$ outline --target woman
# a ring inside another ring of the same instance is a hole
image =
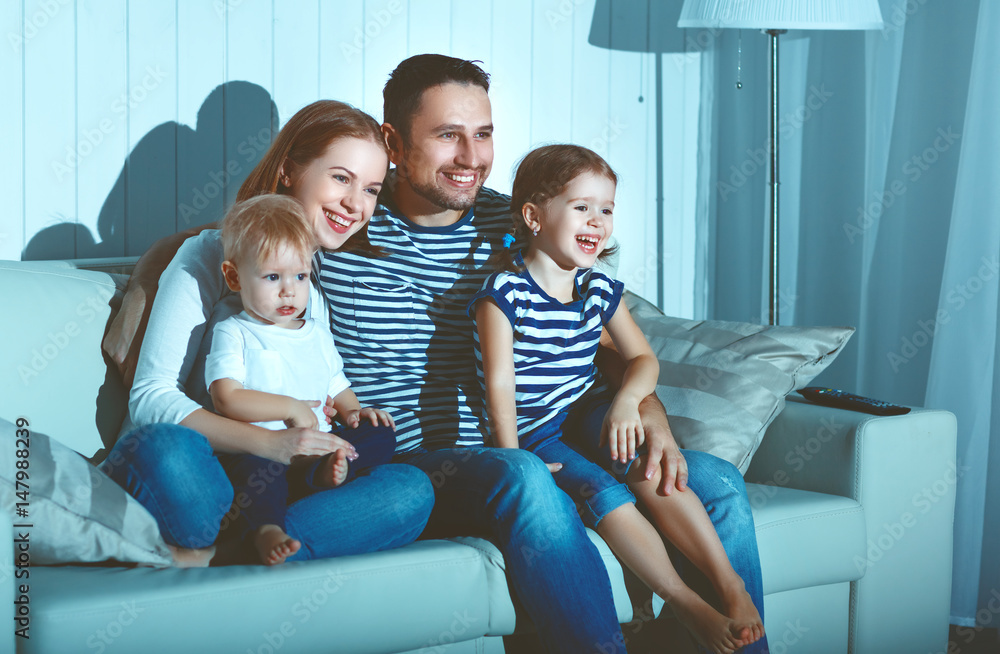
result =
[[[210,405],[204,383],[204,363],[213,324],[239,311],[239,298],[226,287],[221,268],[223,254],[218,230],[206,230],[176,246],[191,234],[182,234],[156,246],[137,265],[128,294],[148,296],[149,288],[141,279],[172,257],[159,281],[144,337],[137,333],[132,348],[142,341],[129,402],[130,418],[139,427],[118,441],[103,468],[151,511],[180,565],[207,564],[220,528],[234,500],[233,486],[214,452],[248,453],[284,465],[297,456],[322,455],[342,448],[353,454],[350,443],[332,434],[302,427],[274,431],[222,417],[205,408]],[[237,202],[264,193],[290,194],[304,206],[318,243],[327,250],[340,248],[353,236],[352,247],[368,248],[364,233],[389,163],[380,127],[370,116],[342,102],[320,101],[303,108],[290,120],[239,190]],[[320,558],[387,549],[411,542],[423,531],[433,503],[433,489],[424,473],[408,465],[383,465],[338,488],[310,494],[288,506],[285,530],[303,546],[290,560]],[[129,342],[128,333],[135,333],[138,316],[126,312],[114,321],[104,345],[118,362],[113,343]],[[306,314],[328,325],[328,312],[321,294],[313,288]],[[250,487],[267,484],[281,466],[275,465],[250,472]],[[236,497],[236,507],[254,498]]]

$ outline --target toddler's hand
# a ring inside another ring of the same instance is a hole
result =
[[[356,428],[362,419],[369,422],[374,426],[381,424],[395,429],[394,421],[389,413],[383,410],[370,407],[363,407],[358,410],[345,412],[342,416],[343,422],[352,428]]]
[[[317,429],[319,421],[312,408],[320,406],[320,401],[313,401],[293,400],[290,404],[290,414],[284,422],[287,427],[291,428],[298,427],[302,427],[310,429]]]
[[[323,409],[326,419],[326,424],[332,426],[333,424],[333,419],[337,416],[338,412],[334,405],[334,400],[328,395]]]
[[[636,447],[642,445],[645,439],[643,428],[637,405],[633,406],[629,403],[616,400],[612,404],[604,419],[600,441],[601,447],[606,441],[609,445],[612,460],[624,462],[630,461],[635,458]]]

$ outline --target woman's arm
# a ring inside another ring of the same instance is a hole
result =
[[[486,390],[485,400],[494,446],[506,448],[518,448],[515,394],[515,373],[513,357],[513,332],[510,322],[503,312],[491,298],[484,298],[476,305],[476,324],[479,336]]]
[[[200,407],[180,421],[181,425],[192,429],[206,436],[215,451],[234,453],[247,453],[286,464],[290,463],[293,458],[299,456],[325,455],[338,449],[344,449],[351,461],[357,458],[356,450],[349,442],[333,434],[300,427],[274,431],[218,415]]]
[[[185,240],[215,226],[208,224],[166,237],[156,242],[138,260],[128,281],[121,305],[110,324],[102,344],[104,350],[118,367],[126,389],[130,388],[133,382],[140,349],[161,275]]]
[[[621,303],[607,324],[607,330],[625,363],[620,386],[605,419],[601,437],[601,446],[607,440],[610,444],[612,459],[624,461],[631,460],[635,455],[635,446],[643,444],[645,437],[639,407],[643,399],[655,391],[659,370],[658,362],[643,334],[634,321],[625,305]]]

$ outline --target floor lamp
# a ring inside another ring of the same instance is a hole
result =
[[[684,0],[678,24],[680,28],[745,29],[760,29],[770,37],[769,70],[769,146],[770,158],[768,183],[770,192],[769,241],[769,305],[768,310],[769,324],[778,325],[779,217],[778,91],[779,87],[778,61],[778,36],[790,29],[801,30],[867,30],[882,29],[883,25],[878,0]]]

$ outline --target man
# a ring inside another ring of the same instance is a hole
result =
[[[366,404],[391,408],[397,427],[396,459],[423,468],[436,487],[436,502],[430,525],[439,533],[490,535],[502,550],[513,589],[530,614],[549,652],[625,651],[606,571],[569,498],[557,489],[546,466],[530,452],[482,447],[486,428],[475,367],[471,323],[466,314],[467,303],[491,270],[484,264],[510,228],[509,198],[483,187],[493,161],[493,128],[487,76],[475,63],[438,55],[415,55],[399,64],[384,87],[384,131],[395,168],[368,228],[369,239],[386,254],[376,259],[343,250],[325,255],[319,279],[331,304],[333,331],[358,397]],[[760,578],[755,536],[744,490],[720,483],[710,456],[693,453],[692,476],[735,566],[760,610]],[[688,468],[671,435],[663,406],[652,396],[641,405],[649,455],[647,478],[659,478],[664,493],[686,490]]]

